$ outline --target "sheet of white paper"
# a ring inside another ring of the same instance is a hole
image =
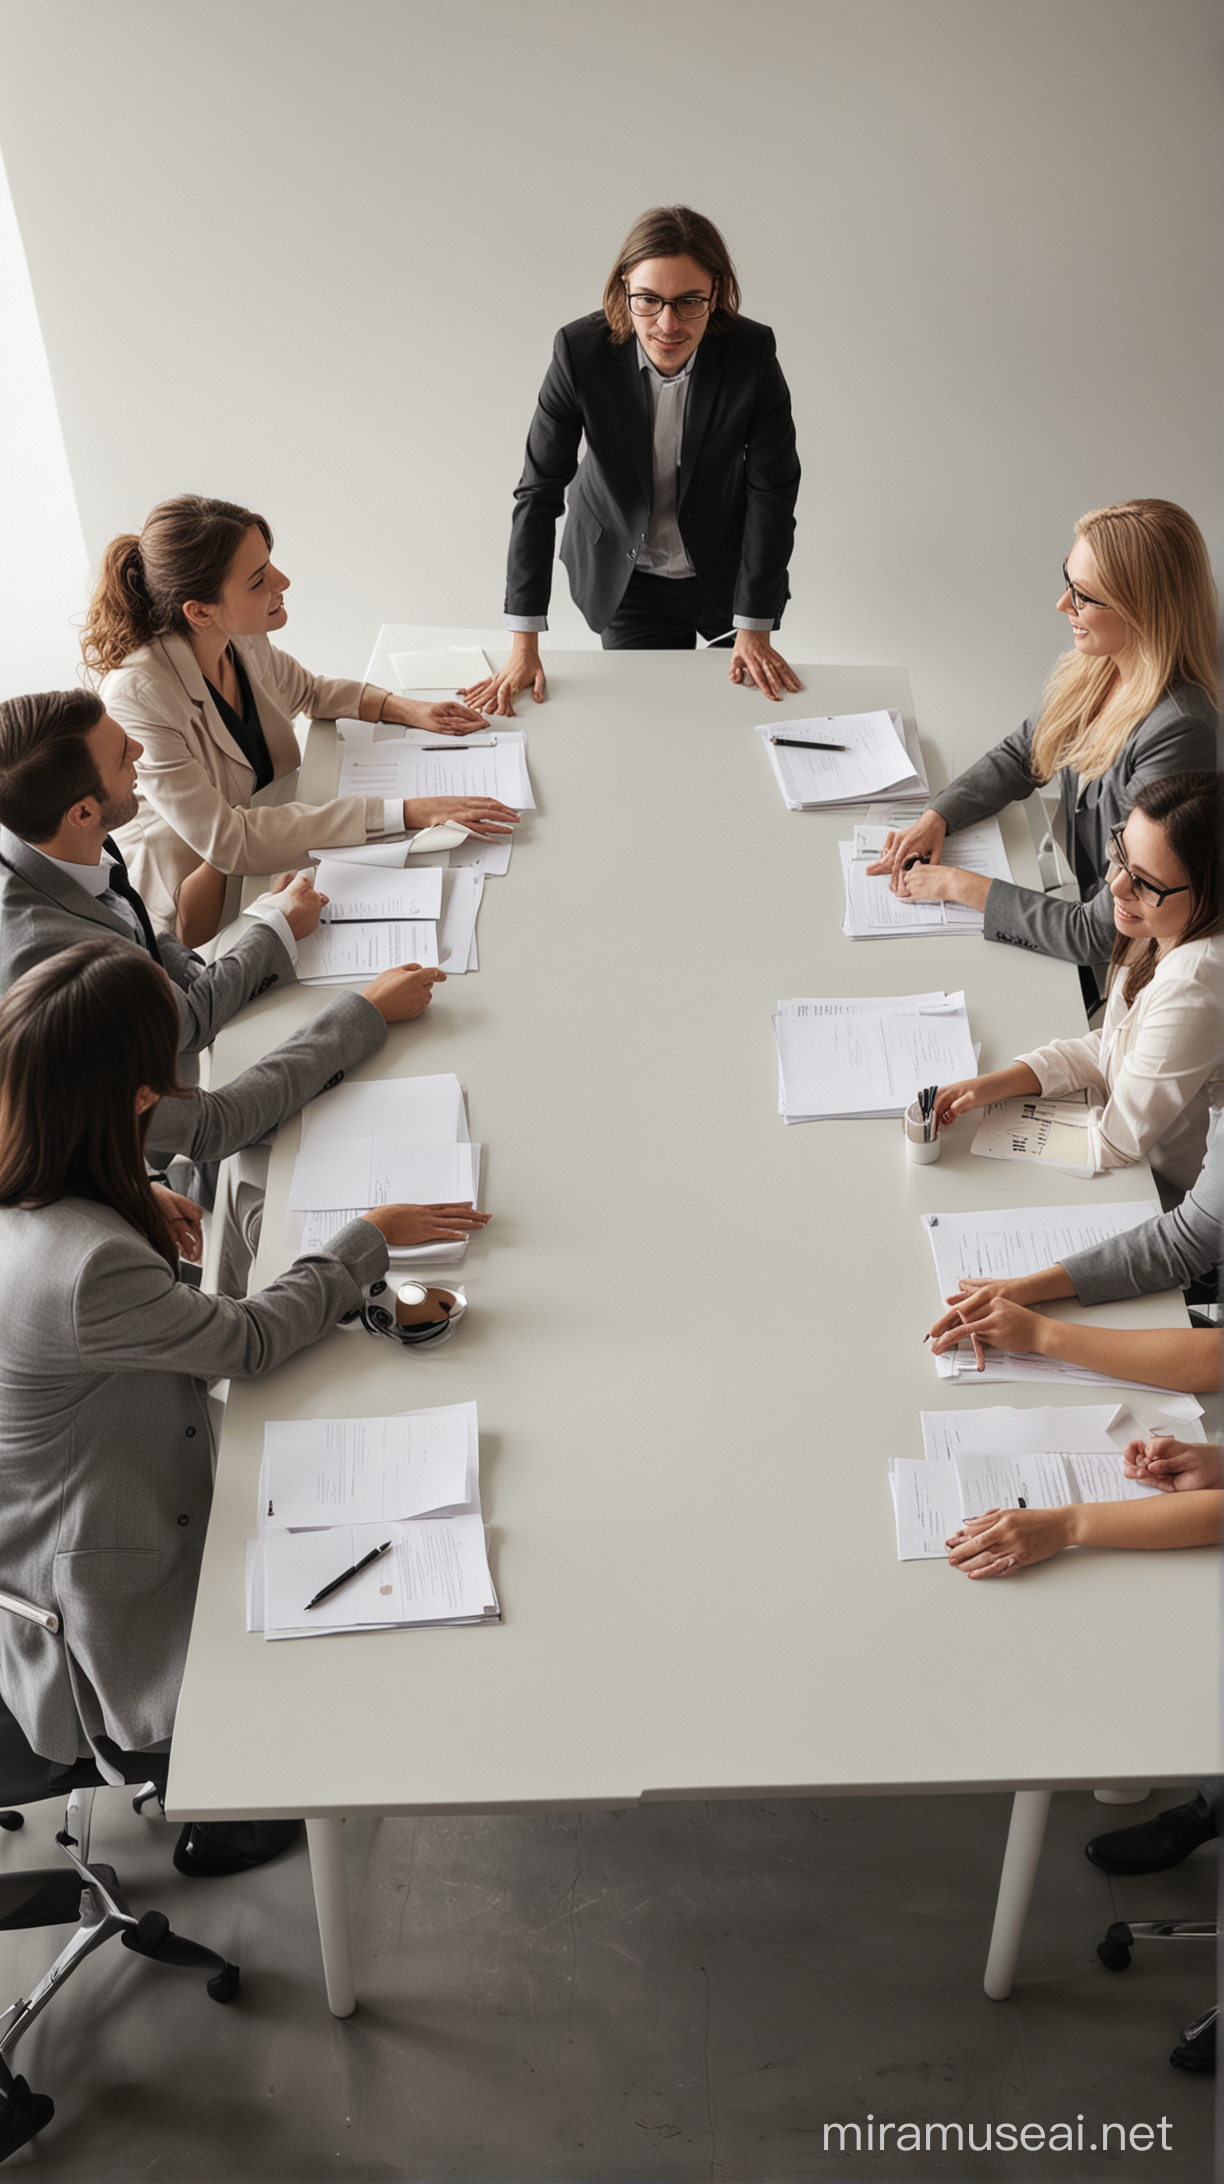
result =
[[[423,1412],[404,1417],[270,1421],[265,1426],[259,1525],[260,1531],[403,1519],[451,1507],[465,1499],[468,1457],[465,1420],[453,1411]]]
[[[853,801],[886,789],[910,777],[913,771],[902,739],[888,710],[758,725],[756,731],[763,740],[788,804],[795,809],[828,803]],[[772,735],[844,746],[843,750],[798,749],[770,742]]]
[[[321,1211],[356,1208],[359,1214],[372,1206],[391,1204],[428,1205],[475,1200],[481,1147],[462,1141],[423,1141],[379,1134],[345,1139],[313,1139],[298,1152],[288,1203],[291,1211]]]
[[[846,897],[846,919],[844,929],[853,937],[866,937],[880,932],[895,936],[908,932],[947,931],[943,904],[915,902],[892,892],[888,874],[870,876],[866,857],[854,857],[850,843],[839,843]]]
[[[979,1516],[994,1508],[1053,1508],[1078,1503],[1097,1503],[1150,1498],[1160,1490],[1126,1478],[1120,1452],[1086,1452],[1073,1456],[1047,1451],[1008,1457],[985,1455],[959,1457],[954,1464],[963,1518]]]
[[[469,1132],[462,1088],[457,1077],[449,1072],[415,1077],[345,1082],[319,1095],[301,1111],[301,1140],[303,1148],[314,1141],[369,1136],[397,1136],[427,1141],[468,1140]]]
[[[460,740],[448,739],[445,747],[419,746],[405,738],[373,744],[367,749],[346,741],[343,749],[338,793],[391,798],[418,798],[473,796],[494,798],[516,810],[535,809],[522,742],[500,734],[495,747],[487,743],[468,745]]]
[[[1010,1278],[1034,1273],[1064,1261],[1069,1256],[1135,1228],[1160,1212],[1155,1200],[1147,1200],[1085,1206],[1031,1207],[922,1215],[922,1220],[934,1257],[939,1287],[946,1297],[956,1291],[962,1277]]]
[[[1036,1161],[1057,1170],[1087,1176],[1093,1172],[1088,1132],[1086,1099],[1055,1102],[1023,1096],[989,1105],[984,1109],[970,1151],[994,1159]]]
[[[327,925],[298,943],[298,979],[301,984],[361,984],[381,971],[407,964],[438,967],[438,925],[434,922],[381,919],[377,922]]]
[[[935,1357],[934,1361],[939,1377],[946,1380],[965,1380],[977,1385],[999,1382],[1038,1383],[1049,1382],[1146,1390],[1146,1383],[1132,1381],[1121,1375],[1105,1375],[1061,1359],[1001,1351],[988,1343],[984,1345],[984,1365],[978,1370],[971,1342],[965,1342]],[[1174,1391],[1157,1391],[1164,1398]],[[1197,1406],[1194,1415],[1201,1415],[1201,1406]]]
[[[896,1517],[898,1559],[902,1561],[926,1559],[947,1560],[946,1540],[958,1529],[961,1521],[959,1495],[954,1466],[898,1458],[890,1460],[889,1470]]]
[[[985,915],[964,905],[913,903],[892,893],[888,874],[869,876],[865,867],[880,855],[888,829],[884,824],[865,822],[855,826],[852,844],[839,844],[847,899],[843,929],[853,938],[872,937],[884,931],[892,936],[925,931],[950,932],[982,931]],[[1011,881],[1011,875],[998,821],[993,817],[946,837],[942,862],[987,878]]]
[[[484,885],[484,874],[478,870],[449,870],[443,877],[442,914],[437,930],[440,966],[449,974],[461,974],[475,967],[475,927]]]
[[[444,691],[451,694],[485,679],[494,669],[483,649],[476,647],[454,647],[390,653],[390,661],[402,691],[426,690],[430,692]]]
[[[312,862],[318,864],[325,860],[358,868],[401,870],[405,867],[409,846],[407,839],[373,841],[349,847],[313,850],[307,853]]]
[[[420,1518],[404,1524],[340,1525],[321,1531],[273,1532],[263,1540],[267,1637],[321,1636],[330,1631],[496,1619],[496,1600],[488,1570],[482,1519],[475,1514],[446,1518]],[[325,1585],[389,1536],[392,1549],[309,1612],[304,1604]]]
[[[484,838],[470,834],[463,843],[449,852],[450,868],[454,870],[467,869],[479,871],[485,876],[503,876],[509,868],[515,835],[511,833],[497,838]]]
[[[922,1411],[920,1417],[926,1460],[936,1463],[952,1463],[967,1455],[1010,1457],[1024,1454],[1036,1448],[1071,1454],[1117,1453],[1146,1430],[1130,1404],[1087,1406],[1043,1406],[1026,1409],[1013,1406],[993,1406],[976,1409]]]
[[[443,868],[415,862],[407,868],[360,867],[329,856],[319,863],[314,885],[329,898],[320,923],[333,925],[391,919],[402,921],[435,921],[441,916]]]
[[[804,1013],[783,1010],[774,1020],[784,1080],[787,1119],[901,1114],[922,1087],[974,1074],[974,1055],[962,993],[927,1005],[893,1011],[876,1008],[844,1010],[815,1003]]]

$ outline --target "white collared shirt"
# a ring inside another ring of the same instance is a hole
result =
[[[111,859],[102,856],[97,864],[84,864],[51,857],[44,851],[27,844],[31,851],[95,899],[107,898],[107,905],[129,929],[141,948],[147,950],[146,938],[138,917],[129,901],[111,887],[111,876],[118,868]],[[272,926],[294,965],[297,961],[297,942],[283,912],[270,900],[251,914]]]

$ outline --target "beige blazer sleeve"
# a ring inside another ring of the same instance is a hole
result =
[[[109,711],[144,747],[137,769],[140,804],[136,818],[116,834],[135,882],[156,922],[173,923],[175,897],[182,880],[203,860],[225,874],[263,874],[300,863],[311,848],[352,845],[383,834],[385,813],[382,798],[342,796],[318,807],[301,802],[252,805],[256,779],[249,761],[226,729],[186,639],[172,635],[152,642],[104,679],[101,691]],[[316,677],[263,637],[234,640],[248,675],[277,780],[296,770],[300,753],[292,721],[299,712],[325,717],[357,715],[366,686],[358,681]]]

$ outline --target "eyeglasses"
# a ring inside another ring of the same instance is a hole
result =
[[[1069,577],[1066,560],[1062,564],[1062,572],[1066,589],[1070,596],[1073,607],[1077,612],[1084,606],[1101,608],[1107,611],[1115,611],[1108,607],[1106,603],[1092,597],[1078,588]]]
[[[629,309],[637,317],[653,319],[658,317],[669,306],[680,321],[699,320],[706,316],[712,306],[713,296],[690,293],[674,298],[662,298],[648,291],[626,293]]]
[[[1126,862],[1122,844],[1122,828],[1114,828],[1108,836],[1108,854],[1109,862],[1125,873],[1135,896],[1158,910],[1170,896],[1190,890],[1188,885],[1174,888],[1160,889],[1150,882],[1136,876]]]

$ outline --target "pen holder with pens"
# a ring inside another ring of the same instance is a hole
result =
[[[935,1129],[934,1117],[924,1118],[919,1099],[915,1099],[904,1112],[903,1121],[907,1154],[910,1159],[919,1164],[933,1164],[941,1157],[941,1140]]]
[[[430,1285],[409,1278],[398,1282],[378,1281],[371,1285],[356,1317],[365,1330],[383,1335],[408,1347],[436,1346],[447,1340],[466,1309],[467,1298],[462,1290]]]

